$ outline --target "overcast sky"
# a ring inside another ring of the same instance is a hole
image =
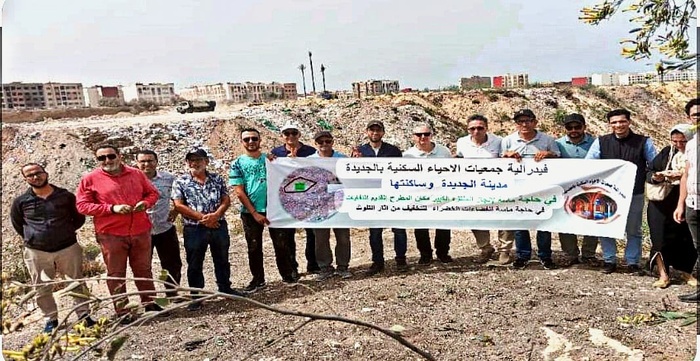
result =
[[[296,68],[303,63],[309,67],[308,50],[312,51],[317,90],[322,90],[320,65],[326,65],[326,85],[329,90],[349,89],[353,81],[371,79],[398,79],[402,87],[435,88],[459,83],[459,78],[474,75],[492,76],[507,73],[529,73],[530,81],[560,81],[597,72],[631,72],[652,70],[657,59],[636,62],[622,58],[618,41],[626,37],[630,26],[623,16],[595,27],[577,20],[581,8],[600,0],[277,0],[62,0],[6,0],[2,12],[2,82],[81,82],[84,86],[126,84],[133,82],[174,82],[177,89],[196,84],[254,81],[296,82],[301,93],[301,72]],[[310,69],[306,69],[307,89],[312,90]]]

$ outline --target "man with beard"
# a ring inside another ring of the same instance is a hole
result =
[[[267,198],[267,177],[265,160],[267,155],[260,150],[261,139],[258,129],[246,128],[241,131],[240,140],[245,153],[234,160],[231,164],[229,172],[229,185],[234,187],[235,194],[241,203],[241,217],[244,233],[248,248],[248,259],[252,279],[244,291],[251,293],[258,291],[266,286],[263,257],[263,228],[271,222],[266,218]],[[292,266],[290,252],[287,246],[289,242],[293,242],[294,235],[293,230],[281,228],[269,228],[269,233],[272,240],[278,270],[284,282],[289,283],[295,283],[298,279],[298,274]]]
[[[369,142],[354,149],[352,155],[354,157],[403,157],[402,152],[398,147],[382,141],[385,131],[383,122],[376,120],[368,121],[366,132]],[[374,275],[384,270],[384,256],[383,249],[382,228],[369,228],[370,245],[372,254],[372,265],[365,273],[370,276]],[[407,235],[405,229],[391,228],[394,235],[394,248],[396,256],[396,266],[398,270],[403,271],[407,269],[406,255],[407,247]]]
[[[564,117],[563,124],[566,131],[566,135],[556,140],[562,158],[577,158],[581,159],[585,157],[595,138],[586,132],[585,118],[581,114],[573,113]],[[567,254],[567,258],[561,266],[567,267],[579,263],[579,253],[584,263],[594,264],[598,238],[594,236],[583,236],[582,246],[579,251],[577,235],[565,233],[560,233],[559,236],[562,251]]]
[[[30,188],[23,194],[13,201],[10,214],[13,227],[24,240],[23,257],[32,282],[36,289],[35,300],[45,319],[44,333],[51,333],[58,325],[58,315],[57,306],[52,294],[52,285],[41,285],[54,280],[57,271],[71,279],[79,279],[83,277],[82,272],[83,248],[77,243],[76,231],[85,223],[85,217],[77,211],[75,204],[75,196],[67,190],[49,183],[48,174],[42,166],[36,163],[28,163],[21,168],[21,173]],[[80,320],[84,319],[88,328],[96,323],[89,315],[88,305],[84,298],[74,297],[75,312]]]
[[[76,193],[76,205],[79,212],[85,215],[93,216],[96,238],[100,246],[109,277],[122,278],[126,277],[127,261],[131,266],[134,277],[142,280],[135,281],[137,289],[142,292],[140,296],[142,304],[146,304],[146,311],[158,311],[162,309],[152,301],[153,294],[145,291],[154,291],[151,268],[151,240],[150,233],[152,225],[145,211],[155,205],[159,196],[158,191],[141,171],[123,164],[122,157],[117,147],[108,144],[98,146],[95,152],[98,168],[82,177]],[[121,323],[130,323],[134,318],[125,307],[128,302],[127,297],[118,297],[113,299],[115,309]],[[109,279],[107,285],[112,296],[125,293],[125,280]]]
[[[222,177],[206,170],[209,163],[208,155],[204,149],[197,149],[186,153],[186,161],[189,171],[174,180],[171,198],[174,202],[176,211],[182,215],[184,224],[183,231],[184,245],[186,253],[188,285],[193,288],[203,288],[205,284],[203,272],[203,264],[207,249],[210,246],[218,292],[242,296],[242,293],[231,288],[229,255],[230,239],[225,213],[230,205],[230,198],[227,192],[226,184]],[[201,302],[192,302],[188,307],[191,312],[201,309]]]
[[[166,294],[171,300],[177,302],[177,292],[171,290],[180,284],[182,262],[180,256],[180,249],[176,231],[173,222],[177,216],[177,212],[171,208],[171,193],[174,176],[166,171],[157,171],[158,163],[158,156],[153,150],[139,150],[136,155],[137,166],[147,177],[158,190],[160,195],[158,200],[154,207],[147,212],[152,223],[151,238],[151,256],[155,247],[162,267],[169,275],[165,288],[170,290]]]

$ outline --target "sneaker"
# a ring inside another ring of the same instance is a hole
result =
[[[504,251],[502,252],[500,252],[497,263],[501,265],[506,265],[511,263],[512,262],[513,262],[510,252]]]
[[[601,271],[602,273],[606,274],[610,274],[614,272],[615,272],[617,267],[615,263],[609,263],[605,262]]]
[[[46,333],[50,334],[51,333],[57,328],[58,328],[58,320],[56,319],[52,320],[50,320],[46,322],[43,332]]]
[[[578,257],[574,258],[567,258],[562,261],[561,260],[560,266],[564,268],[568,268],[576,264],[580,264],[581,263],[578,258]]]
[[[322,269],[317,266],[315,267],[308,267],[307,270],[307,274],[318,274],[322,273]]]
[[[117,317],[119,318],[118,323],[121,325],[127,325],[133,323],[136,319],[136,318],[133,314],[129,313],[125,314],[119,315]]]
[[[78,319],[78,322],[80,322],[84,321],[85,323],[85,327],[91,327],[97,324],[97,322],[93,319],[92,319],[90,315],[86,313],[86,314],[81,315]]]
[[[232,288],[230,288],[226,290],[220,290],[219,292],[226,294],[231,295],[242,297],[246,297],[248,295],[243,291],[238,289]]]
[[[430,264],[432,261],[432,256],[430,255],[421,255],[419,260],[418,263],[418,264],[425,265]]]
[[[555,269],[557,268],[556,265],[551,258],[545,258],[541,260],[541,263],[544,269],[549,270]]]
[[[159,312],[164,311],[164,308],[157,304],[153,303],[146,305],[144,309],[147,312]]]
[[[316,275],[315,280],[315,281],[320,282],[327,280],[333,277],[335,274],[334,270],[330,269],[331,270],[323,271],[322,271]]]
[[[402,272],[407,271],[408,267],[408,266],[407,262],[405,258],[396,258],[396,267],[398,271]]]
[[[646,274],[645,270],[640,267],[639,265],[634,264],[632,265],[628,265],[628,269],[629,273],[634,275],[641,276],[645,276]]]
[[[384,263],[378,263],[374,262],[370,267],[370,268],[365,271],[365,275],[368,276],[372,276],[377,274],[383,271],[384,269]]]
[[[528,260],[518,258],[513,262],[512,267],[515,269],[525,269],[528,263]]]
[[[253,280],[242,290],[246,292],[246,293],[251,294],[256,292],[266,287],[266,282],[264,281],[257,281]]]
[[[300,278],[299,273],[298,275],[297,271],[291,271],[293,272],[289,275],[283,276],[282,279],[284,283],[293,284],[298,282]]]
[[[352,273],[346,268],[338,268],[336,272],[336,274],[342,278],[343,279],[348,279],[352,277]]]
[[[190,311],[196,311],[201,309],[202,307],[202,303],[198,301],[196,301],[191,303],[187,306],[187,310]]]
[[[438,256],[438,259],[443,263],[450,263],[454,261],[452,257],[449,255],[445,255],[441,256]]]

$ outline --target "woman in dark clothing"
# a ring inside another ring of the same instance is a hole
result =
[[[673,184],[671,192],[661,201],[648,201],[647,218],[650,231],[652,246],[650,258],[650,268],[658,267],[659,279],[653,283],[653,287],[666,288],[670,283],[669,266],[680,272],[682,277],[688,284],[697,285],[697,281],[691,274],[696,261],[697,255],[687,223],[683,222],[679,224],[673,220],[673,212],[678,202],[679,194],[679,182],[685,163],[684,152],[686,143],[691,136],[689,124],[680,124],[673,127],[670,134],[672,145],[662,149],[652,162],[647,171],[646,182],[653,184],[659,184],[665,181]]]

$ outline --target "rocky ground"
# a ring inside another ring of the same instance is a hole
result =
[[[539,360],[690,360],[695,353],[697,325],[681,326],[683,320],[628,325],[618,321],[618,317],[664,311],[697,311],[694,306],[678,302],[675,295],[693,290],[679,281],[663,291],[650,287],[654,279],[621,272],[605,276],[595,268],[583,266],[547,271],[533,261],[527,270],[515,271],[505,267],[489,267],[472,263],[477,250],[470,232],[461,229],[453,233],[452,252],[455,263],[417,266],[418,253],[409,230],[409,272],[398,273],[390,261],[386,273],[368,278],[360,273],[370,264],[367,230],[354,230],[351,269],[356,276],[348,280],[332,279],[321,284],[306,275],[299,286],[280,283],[269,238],[265,244],[268,288],[250,297],[278,308],[343,316],[387,327],[402,325],[405,338],[438,359]],[[604,131],[604,110],[623,105],[635,110],[635,129],[651,134],[659,144],[665,144],[665,130],[682,118],[682,104],[696,92],[693,86],[606,87],[604,94],[594,89],[530,89],[512,94],[490,92],[412,94],[363,100],[328,101],[307,100],[254,107],[221,107],[213,113],[179,115],[172,108],[136,117],[129,114],[24,124],[3,124],[3,212],[8,216],[10,203],[25,187],[18,168],[28,161],[45,162],[52,183],[74,190],[81,175],[96,166],[90,148],[106,139],[121,146],[127,157],[142,146],[158,151],[162,168],[177,173],[183,171],[185,151],[195,146],[205,146],[213,156],[212,168],[224,173],[228,163],[240,153],[237,137],[240,127],[253,126],[261,130],[265,149],[281,143],[276,131],[288,119],[302,124],[303,141],[310,142],[310,135],[320,128],[332,129],[343,152],[361,141],[367,119],[380,118],[387,124],[386,140],[407,149],[413,122],[428,121],[438,130],[437,140],[452,146],[465,129],[462,120],[475,111],[488,115],[494,132],[509,133],[513,125],[504,119],[517,108],[529,106],[542,118],[541,126],[552,133],[562,132],[553,121],[558,112],[578,111],[587,116],[594,132]],[[252,359],[266,360],[375,359],[400,360],[420,358],[395,341],[375,331],[338,322],[315,321],[290,334],[305,319],[275,314],[239,301],[213,300],[199,311],[174,310],[168,317],[158,318],[128,330],[131,337],[117,358],[152,360],[240,360],[253,353]],[[245,243],[236,212],[233,208],[228,214],[232,239],[230,255],[233,285],[243,287],[249,280]],[[5,216],[3,220],[3,270],[21,279],[21,244]],[[41,329],[38,311],[29,318],[36,321],[20,332],[4,336],[3,349],[18,349]],[[90,222],[79,232],[82,244],[95,243]],[[206,261],[207,288],[214,284],[210,259]],[[385,232],[386,256],[392,258],[391,232]],[[104,283],[92,282],[93,293],[106,293]],[[298,244],[303,248],[303,233],[297,233]],[[103,309],[98,314],[108,316],[111,310]],[[303,266],[303,251],[296,255]],[[155,260],[154,271],[161,269]]]

